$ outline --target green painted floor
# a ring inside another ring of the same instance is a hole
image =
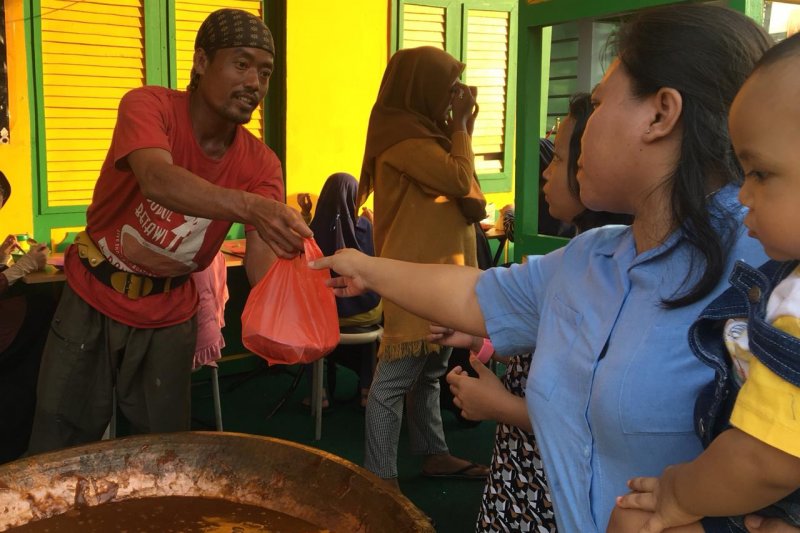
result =
[[[315,447],[340,456],[360,465],[363,461],[364,413],[354,396],[357,387],[355,374],[340,366],[337,374],[336,401],[323,415],[322,440],[313,441],[313,418],[301,401],[307,392],[307,385],[303,382],[278,412],[268,420],[267,416],[291,385],[296,366],[279,372],[258,372],[221,375],[220,380],[224,429],[228,431],[270,436],[289,440]],[[399,483],[404,494],[435,521],[437,531],[444,533],[465,533],[473,531],[483,486],[483,482],[468,480],[444,480],[424,478],[420,474],[420,458],[410,455],[407,435],[404,427],[401,435],[399,451]],[[452,454],[486,464],[490,458],[494,435],[494,423],[485,422],[470,428],[460,423],[450,411],[443,411],[443,418],[447,440]],[[196,375],[193,390],[193,429],[206,430],[213,428],[213,411],[210,386],[205,369]]]

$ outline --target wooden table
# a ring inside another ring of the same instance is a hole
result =
[[[494,266],[497,266],[500,258],[505,250],[507,242],[507,237],[503,229],[492,226],[484,230],[484,233],[488,239],[496,239],[499,241],[497,250],[494,255],[493,262]]]
[[[47,283],[62,282],[66,280],[66,277],[62,268],[57,268],[51,264],[47,264],[45,269],[28,274],[22,278],[22,281],[27,284],[38,284]],[[51,253],[51,259],[61,260],[61,264],[63,264],[63,253]]]

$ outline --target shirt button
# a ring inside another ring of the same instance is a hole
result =
[[[756,303],[760,300],[761,296],[761,291],[759,287],[753,285],[748,291],[747,296],[750,303]]]
[[[591,452],[590,447],[586,446],[584,450],[584,456],[587,458],[589,458],[591,454]]]
[[[701,437],[704,437],[705,435],[705,425],[703,419],[700,419],[699,422],[699,432]]]

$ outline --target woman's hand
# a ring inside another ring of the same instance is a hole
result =
[[[30,257],[36,266],[36,270],[40,270],[44,269],[48,259],[50,251],[45,244],[35,244],[28,252],[26,256]]]
[[[327,285],[333,288],[335,296],[344,297],[357,296],[364,293],[368,288],[362,273],[370,257],[354,249],[347,248],[338,250],[334,255],[321,258],[308,263],[311,268],[317,270],[326,268],[334,271],[340,275],[327,281]]]
[[[453,119],[450,134],[453,131],[466,131],[471,137],[474,129],[474,125],[478,112],[478,107],[476,102],[477,94],[477,87],[466,85],[458,82],[454,87],[452,100],[451,101]]]
[[[0,245],[0,264],[6,264],[10,256],[12,250],[16,247],[19,247],[15,235],[8,235],[3,241]]]
[[[369,220],[370,222],[374,224],[374,214],[372,210],[366,207],[363,207],[360,216],[362,216]]]
[[[461,411],[462,416],[470,420],[497,420],[497,411],[496,404],[509,394],[498,377],[475,357],[470,355],[469,363],[477,374],[477,378],[472,377],[460,367],[456,367],[448,373],[446,379],[454,397],[453,402]]]
[[[435,324],[430,324],[429,328],[431,332],[426,338],[427,342],[459,348],[466,348],[474,352],[478,352],[481,348],[483,343],[483,338],[475,336]]]
[[[301,215],[306,223],[310,223],[312,216],[311,212],[313,207],[313,203],[309,193],[298,193],[297,198],[298,204],[301,209]]]

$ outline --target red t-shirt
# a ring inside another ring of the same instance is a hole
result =
[[[235,139],[222,158],[218,160],[206,156],[194,138],[189,111],[189,93],[160,87],[147,86],[131,90],[121,100],[111,145],[94,190],[92,202],[87,211],[87,231],[107,259],[118,269],[156,277],[172,277],[207,268],[219,250],[232,223],[182,215],[145,198],[141,192],[136,178],[128,166],[126,157],[134,150],[146,148],[160,148],[170,152],[174,163],[218,186],[248,191],[277,201],[284,201],[284,191],[281,166],[274,152],[241,126],[237,127]],[[165,294],[158,294],[132,300],[100,282],[80,262],[75,247],[70,247],[65,257],[65,269],[70,286],[90,305],[113,319],[133,327],[152,328],[169,326],[188,320],[196,312],[197,296],[193,283],[187,282]]]

